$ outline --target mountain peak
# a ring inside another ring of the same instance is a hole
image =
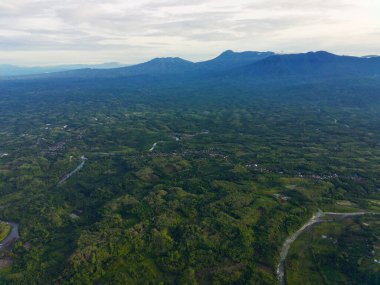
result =
[[[234,60],[239,59],[251,60],[249,59],[259,60],[269,56],[274,55],[274,53],[272,52],[268,52],[250,51],[236,52],[232,50],[226,50],[217,57],[214,59],[230,60],[230,59]]]
[[[155,58],[147,62],[154,63],[191,63],[191,62],[186,60],[179,57],[163,57],[159,58]]]
[[[231,55],[248,54],[252,54],[250,55],[255,54],[259,55],[262,54],[273,54],[273,52],[265,51],[246,51],[236,52],[232,50],[227,50],[223,52],[220,55],[220,56],[225,55]]]
[[[227,55],[235,54],[236,53],[232,50],[227,50],[223,52],[220,54],[220,56]]]
[[[215,58],[207,61],[197,63],[198,66],[206,69],[220,72],[222,70],[238,68],[251,63],[261,60],[275,54],[271,52],[243,51],[245,52],[235,52],[232,50],[226,50]]]
[[[330,53],[326,51],[321,50],[321,51],[310,52],[306,53],[309,54],[321,56],[335,56],[333,57],[337,56],[337,55]]]

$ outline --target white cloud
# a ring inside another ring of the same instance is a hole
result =
[[[247,50],[267,50],[293,52],[320,49],[325,49],[339,53],[364,54],[380,53],[380,21],[378,15],[380,8],[380,1],[366,0],[333,0],[329,1],[319,0],[187,0],[186,2],[177,0],[142,0],[138,1],[126,0],[67,0],[63,1],[47,0],[0,0],[0,63],[33,64],[50,64],[61,63],[115,61],[134,63],[157,56],[180,56],[190,59],[205,59],[226,49]]]

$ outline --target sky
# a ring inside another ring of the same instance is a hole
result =
[[[190,60],[199,61],[211,58],[228,49],[239,51],[249,50],[291,53],[320,50],[325,50],[339,54],[362,55],[380,54],[380,0],[180,0],[14,0],[0,0],[0,63],[23,65],[47,65],[81,63],[117,62],[131,64],[145,61],[155,57],[173,57],[177,56]]]

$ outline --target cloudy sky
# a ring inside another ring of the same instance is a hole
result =
[[[126,63],[137,63],[154,57],[171,56],[178,56],[191,60],[203,60],[214,56],[229,48],[237,51],[248,50],[271,51],[288,53],[315,50],[326,50],[340,54],[366,55],[371,54],[380,54],[380,0],[212,0],[43,0],[0,0],[0,63],[9,63],[25,65],[44,65],[64,63],[95,63],[115,61]]]

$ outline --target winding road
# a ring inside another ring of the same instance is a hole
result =
[[[63,178],[59,181],[58,185],[60,185],[66,181],[71,177],[77,172],[83,168],[87,159],[85,156],[82,156],[81,159],[82,160],[80,164],[75,168],[77,169],[75,169],[69,173],[63,176]]]
[[[9,222],[12,228],[10,233],[9,234],[0,244],[0,250],[6,249],[11,247],[13,243],[19,239],[19,228],[18,224],[11,222]]]
[[[342,213],[328,212],[324,212],[320,211],[311,217],[312,218],[293,234],[287,238],[282,247],[280,254],[280,261],[277,268],[277,277],[279,285],[286,285],[285,274],[285,263],[291,244],[304,232],[317,223],[324,222],[329,222],[330,220],[322,219],[325,217],[346,218],[355,216],[359,216],[367,214],[376,214],[378,213],[366,212]]]
[[[149,152],[153,152],[159,142],[155,142],[151,148],[150,147]]]
[[[192,137],[200,135],[207,135],[211,132],[207,130],[203,130],[203,131],[192,134],[187,134],[189,135],[182,134],[183,137]],[[157,141],[159,142],[155,142],[149,150],[149,152],[153,152],[159,143],[164,143],[169,141]],[[179,136],[175,135],[171,137],[175,139],[175,141],[179,142],[182,139]]]

